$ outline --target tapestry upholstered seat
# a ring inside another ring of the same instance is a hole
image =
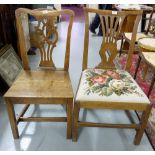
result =
[[[77,101],[95,101],[114,102],[120,102],[125,103],[123,102],[131,103],[147,103],[149,104],[150,102],[147,97],[132,77],[127,71],[123,70],[112,70],[94,69],[87,69],[83,71],[79,87],[76,98]]]
[[[155,51],[155,38],[148,37],[150,38],[141,38],[138,42],[139,47],[142,49],[142,52],[146,52],[149,51],[147,52],[151,51]]]
[[[137,33],[136,36],[136,43],[139,39],[149,37],[149,35],[147,35],[144,33]],[[126,33],[124,33],[126,39],[127,38],[129,40],[131,40],[132,34],[133,33],[128,32]]]
[[[153,66],[155,67],[155,52],[143,52],[143,55],[146,60]]]

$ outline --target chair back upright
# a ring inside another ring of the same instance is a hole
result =
[[[101,46],[99,52],[99,56],[100,54],[101,62],[94,68],[107,69],[111,69],[115,68],[114,61],[115,58],[118,53],[117,50],[117,41],[121,32],[121,29],[124,21],[127,17],[128,16],[133,15],[131,16],[136,16],[134,26],[133,25],[132,38],[130,44],[128,55],[128,57],[125,69],[128,70],[130,69],[131,60],[134,49],[134,44],[135,42],[138,25],[142,15],[142,11],[118,11],[104,10],[100,10],[88,8],[84,8],[85,18],[85,29],[84,46],[83,65],[83,70],[87,68],[88,68],[88,56],[89,36],[89,13],[96,13],[99,15],[102,27],[102,30],[103,34]]]
[[[30,68],[27,53],[27,49],[26,45],[27,39],[24,34],[24,26],[21,19],[22,19],[23,15],[27,16],[29,15],[34,17],[37,22],[37,24],[34,28],[34,32],[31,32],[29,37],[31,42],[35,47],[39,49],[40,53],[40,62],[39,66],[45,68],[49,68],[54,70],[58,70],[57,69],[53,61],[52,56],[53,51],[58,41],[58,34],[57,29],[55,26],[55,19],[59,16],[65,14],[69,15],[70,18],[69,21],[68,29],[67,34],[66,48],[65,55],[64,66],[63,70],[68,71],[69,65],[70,51],[70,47],[71,33],[74,16],[74,12],[70,10],[65,10],[57,11],[49,9],[38,9],[32,10],[24,8],[20,8],[15,11],[16,18],[17,34],[18,32],[19,48],[21,57],[23,64],[24,69],[26,70],[30,70]],[[54,35],[53,39],[50,37]]]

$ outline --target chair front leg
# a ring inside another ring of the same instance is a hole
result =
[[[12,131],[14,139],[18,139],[19,138],[19,134],[17,124],[15,113],[13,103],[12,103],[7,99],[5,99],[6,103],[7,110],[9,118]]]
[[[140,125],[138,130],[137,131],[135,136],[134,143],[135,145],[139,145],[141,141],[143,135],[147,124],[151,109],[151,105],[148,105],[147,109],[144,111],[143,110],[142,116],[140,121]]]
[[[67,115],[67,139],[71,139],[72,137],[72,118],[73,104],[73,99],[69,100],[68,99],[66,107]]]
[[[73,135],[72,139],[75,143],[77,141],[78,133],[78,123],[80,108],[80,104],[79,106],[78,102],[75,102],[74,106],[74,110],[73,117],[74,115],[73,122]]]

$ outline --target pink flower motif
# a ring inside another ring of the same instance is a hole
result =
[[[114,79],[120,80],[121,78],[119,74],[120,73],[118,73],[115,71],[110,70],[106,72],[107,75]]]
[[[95,84],[96,83],[101,84],[105,84],[107,81],[109,77],[110,76],[104,75],[97,75],[99,76],[95,76],[90,80]]]

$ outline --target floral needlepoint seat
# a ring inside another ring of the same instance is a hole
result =
[[[139,39],[144,38],[149,37],[149,36],[143,33],[137,33],[136,36],[136,43]],[[131,40],[132,34],[133,33],[128,33],[130,32],[124,34],[127,39],[130,40]]]
[[[129,73],[123,70],[112,70],[94,69],[88,69],[83,71],[82,76],[77,94],[76,99],[78,101],[102,101],[107,102],[111,101],[116,102],[139,103],[147,103],[149,104],[150,102],[144,93]]]
[[[143,55],[147,62],[150,63],[154,68],[155,66],[155,52],[143,52]]]

